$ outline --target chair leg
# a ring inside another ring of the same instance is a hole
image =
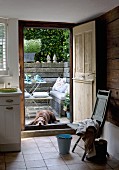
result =
[[[84,152],[82,159],[83,162],[86,155],[86,152]]]
[[[76,142],[72,150],[73,153],[75,149],[81,138],[80,136],[79,138]]]

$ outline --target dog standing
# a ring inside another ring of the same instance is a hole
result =
[[[29,123],[29,125],[45,125],[53,123],[58,122],[58,121],[55,116],[53,112],[49,110],[40,110],[42,111],[38,111],[35,118],[32,122]]]

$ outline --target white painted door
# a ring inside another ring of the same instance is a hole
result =
[[[95,21],[94,21],[74,27],[73,32],[73,118],[74,122],[78,122],[85,119],[86,118],[90,118],[92,113],[93,106],[95,101],[96,91],[96,61],[95,42]]]

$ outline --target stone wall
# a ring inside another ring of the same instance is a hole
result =
[[[32,78],[36,75],[38,74],[39,75],[45,80],[46,80],[46,83],[45,84],[41,84],[40,86],[41,87],[36,90],[38,91],[49,91],[51,86],[53,86],[55,82],[58,77],[65,77],[67,81],[68,82],[69,82],[70,76],[70,72],[69,63],[67,62],[63,62],[59,63],[24,63],[24,73],[29,74],[27,75],[31,75]],[[29,84],[30,85],[25,85],[25,87],[29,92],[29,89],[33,86]]]

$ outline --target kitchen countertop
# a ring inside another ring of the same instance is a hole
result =
[[[21,91],[18,87],[17,92],[0,92],[0,96],[6,96],[19,95],[23,93]]]

